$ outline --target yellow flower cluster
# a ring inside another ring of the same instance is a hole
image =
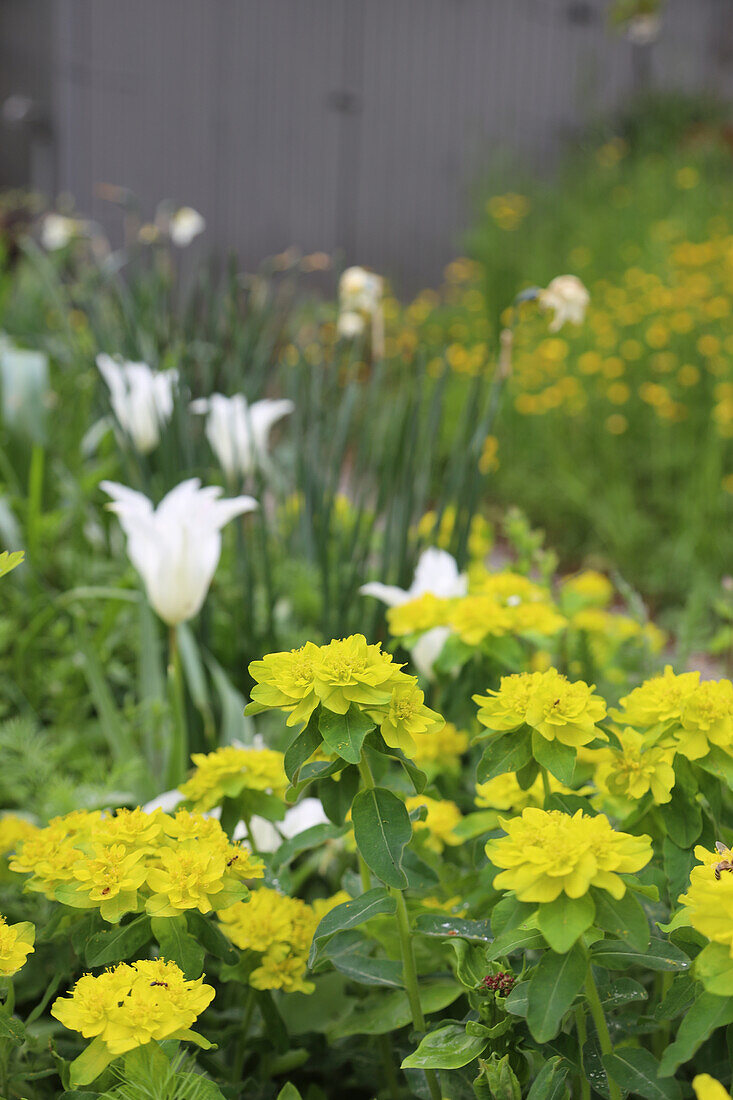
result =
[[[0,977],[4,978],[11,977],[21,969],[25,963],[28,955],[34,951],[35,927],[29,922],[20,922],[9,926],[4,917],[0,916]]]
[[[307,721],[319,705],[326,710],[344,715],[353,704],[365,711],[378,726],[386,743],[412,756],[417,748],[413,737],[439,730],[444,724],[442,717],[424,705],[424,695],[417,685],[417,678],[406,673],[379,644],[368,644],[364,636],[359,634],[318,647],[309,642],[300,649],[270,654],[250,665],[249,670],[255,682],[251,695],[255,709],[279,708],[288,712],[287,725]]]
[[[668,665],[662,675],[648,680],[620,700],[620,708],[612,716],[636,729],[648,731],[644,745],[654,744],[669,748],[691,760],[703,759],[714,745],[733,756],[733,685],[729,680],[701,681],[699,671],[677,674]]]
[[[439,626],[447,627],[467,645],[475,647],[488,639],[512,636],[550,638],[566,625],[566,620],[554,604],[547,589],[523,576],[508,570],[493,574],[477,563],[469,572],[469,593],[464,597],[444,598],[427,593],[387,611],[387,620],[390,632],[394,637],[413,637]]]
[[[250,984],[256,989],[280,989],[286,992],[310,993],[316,987],[306,980],[307,961],[314,933],[322,918],[334,907],[350,899],[344,891],[309,904],[300,899],[284,895],[273,889],[262,887],[253,892],[247,904],[239,903],[218,914],[223,930],[232,942],[242,950],[254,952],[260,956],[258,964],[249,975]]]
[[[446,799],[437,799],[421,794],[408,797],[405,802],[408,813],[423,806],[426,811],[425,819],[413,821],[413,830],[419,836],[424,837],[426,846],[438,854],[442,853],[445,846],[454,846],[463,842],[455,834],[454,830],[463,818],[456,803]]]
[[[0,817],[0,855],[5,855],[15,851],[18,845],[29,838],[36,832],[38,827],[26,819],[16,815],[8,813]]]
[[[453,772],[458,770],[462,756],[468,749],[469,735],[466,731],[458,730],[454,724],[446,722],[442,729],[414,736],[416,748],[414,760],[419,767],[431,774],[448,771]]]
[[[282,753],[266,748],[237,747],[232,745],[223,747],[207,754],[200,753],[191,755],[196,768],[189,779],[179,788],[184,798],[192,803],[194,810],[203,813],[222,803],[225,798],[236,798],[246,790],[264,791],[282,798],[288,785],[283,763],[284,758]]]
[[[517,814],[528,806],[542,807],[545,797],[543,779],[539,774],[529,788],[525,790],[520,786],[515,772],[507,772],[488,781],[476,784],[475,803],[478,807]],[[571,793],[571,789],[563,784],[553,776],[548,775],[550,793]]]
[[[21,844],[10,864],[10,870],[30,876],[26,887],[73,908],[98,908],[103,919],[116,924],[125,913],[144,910],[155,916],[171,916],[191,908],[206,913],[228,907],[248,893],[244,880],[264,877],[264,866],[247,848],[231,842],[217,821],[182,809],[172,816],[159,810],[149,814],[138,808],[118,810],[114,815],[77,811],[52,821]]]
[[[114,1057],[155,1040],[174,1038],[185,1039],[193,1023],[214,998],[214,989],[204,983],[203,978],[188,982],[176,963],[155,959],[120,965],[97,976],[86,974],[77,981],[70,995],[56,999],[50,1013],[69,1029],[103,1044],[110,1055]]]
[[[502,870],[493,881],[496,888],[513,891],[521,902],[551,903],[562,894],[574,899],[585,895],[591,887],[607,890],[616,900],[624,896],[627,887],[620,874],[638,871],[648,863],[653,855],[649,836],[636,836],[614,831],[608,819],[602,815],[590,817],[579,811],[572,816],[556,810],[548,811],[528,806],[519,817],[500,821],[507,836],[490,840],[485,847],[490,864]]]
[[[733,869],[733,851],[721,845],[719,849],[709,850],[701,846],[695,847],[695,856],[700,863],[691,870],[689,891],[678,899],[686,907],[692,927],[714,943],[723,945],[729,957],[733,962]]]
[[[597,725],[606,715],[606,705],[600,696],[593,694],[593,687],[581,681],[572,682],[552,668],[544,672],[534,672],[509,675],[501,678],[499,690],[490,690],[487,696],[474,696],[474,701],[479,705],[478,718],[482,725],[494,732],[510,731],[526,724],[548,741],[556,740],[565,745],[577,748],[599,738],[606,741],[606,735]]]
[[[596,751],[594,779],[599,790],[615,799],[621,799],[633,805],[650,791],[657,805],[671,801],[671,792],[675,782],[675,774],[673,766],[674,748],[655,746],[645,748],[643,735],[630,728],[614,731],[620,744],[620,749],[607,746]]]

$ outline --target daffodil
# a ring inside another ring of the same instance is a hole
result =
[[[573,275],[562,275],[554,278],[545,289],[541,290],[538,297],[541,308],[550,310],[555,314],[549,326],[551,332],[556,332],[568,321],[577,325],[583,322],[590,299],[589,293],[579,278]]]

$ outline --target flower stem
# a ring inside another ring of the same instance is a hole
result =
[[[186,722],[182,670],[178,641],[177,627],[173,624],[169,629],[169,658],[167,671],[169,696],[173,718],[173,731],[168,758],[168,770],[167,785],[172,788],[178,787],[184,778],[188,761],[188,740]]]
[[[581,1100],[590,1100],[591,1094],[590,1085],[585,1075],[583,1068],[583,1052],[587,1039],[587,1030],[585,1012],[582,1006],[578,1005],[575,1010],[576,1031],[578,1046],[578,1061],[580,1068],[580,1073],[578,1078],[579,1084],[579,1090],[578,1094]]]
[[[589,958],[585,987],[585,993],[598,1037],[602,1055],[614,1053],[607,1024],[605,1018],[592,970],[592,966]],[[621,1091],[606,1070],[609,1089],[610,1100],[621,1100]]]
[[[406,903],[403,892],[391,887],[390,892],[396,901],[397,909],[397,925],[399,934],[403,968],[403,976],[415,1030],[421,1033],[425,1032],[425,1020],[420,1003],[416,968]],[[426,1069],[425,1074],[432,1100],[441,1100],[441,1091],[435,1071]]]
[[[390,1040],[387,1034],[378,1036],[378,1043],[383,1066],[387,1090],[391,1100],[399,1100],[400,1090],[395,1068],[392,1047]]]
[[[547,809],[547,805],[552,793],[551,790],[548,772],[545,767],[541,766],[540,769],[544,793],[544,804],[543,808]]]
[[[232,1083],[239,1083],[241,1082],[247,1047],[247,1039],[250,1026],[255,1005],[254,990],[249,986],[247,993],[237,1047],[236,1057],[234,1062]]]

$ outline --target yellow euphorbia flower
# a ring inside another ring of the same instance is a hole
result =
[[[461,756],[466,752],[469,742],[469,736],[467,732],[457,729],[453,723],[446,722],[442,728],[428,732],[414,734],[415,747],[414,760],[419,767],[454,771],[458,768]]]
[[[581,681],[571,682],[553,668],[543,672],[514,674],[501,678],[499,689],[484,696],[474,696],[474,701],[479,704],[478,720],[489,729],[498,732],[513,730],[526,723],[548,741],[557,740],[564,745],[578,747],[587,744],[596,738],[606,739],[606,734],[596,726],[606,715],[606,705],[599,695],[593,695],[594,688]]]
[[[644,729],[660,723],[680,718],[683,707],[699,683],[700,675],[697,671],[676,675],[670,665],[666,666],[663,675],[649,679],[620,700],[621,712],[611,712],[620,721],[635,727]]]
[[[143,850],[128,852],[124,844],[107,845],[95,845],[87,858],[78,850],[78,859],[73,871],[74,882],[63,888],[62,901],[70,906],[85,908],[99,907],[102,918],[112,923],[117,923],[125,913],[138,910],[138,891],[147,877]]]
[[[147,883],[152,893],[145,906],[150,915],[162,917],[174,916],[187,909],[197,909],[203,913],[225,908],[233,903],[232,890],[245,878],[261,878],[264,874],[264,865],[242,846],[198,841],[186,841],[173,848],[159,850],[158,865],[147,870]],[[246,891],[240,889],[239,896],[246,895]]]
[[[496,599],[491,596],[471,595],[455,601],[448,622],[450,627],[466,645],[477,646],[488,636],[504,636],[512,631],[512,618],[510,612]]]
[[[585,570],[573,576],[564,578],[561,584],[561,590],[563,597],[568,598],[574,603],[581,606],[603,608],[607,607],[613,596],[613,586],[606,576],[594,570]]]
[[[693,1078],[692,1084],[697,1100],[731,1100],[731,1095],[722,1084],[708,1074],[699,1074]]]
[[[100,819],[91,831],[95,841],[107,845],[121,844],[130,849],[151,847],[161,834],[163,816],[160,812],[148,813],[138,806],[132,810],[124,808],[118,809],[114,815],[108,815]]]
[[[691,870],[689,890],[677,900],[687,908],[691,926],[714,943],[723,944],[733,961],[733,870],[728,869],[728,865],[733,866],[733,852],[722,844],[716,850],[709,850],[701,846],[695,846],[694,855],[701,862]]]
[[[650,791],[657,805],[671,801],[671,791],[675,783],[675,774],[673,766],[674,748],[654,747],[644,749],[644,736],[628,727],[616,733],[621,746],[620,750],[608,746],[598,751],[596,758],[595,782],[602,791],[606,791],[614,797],[636,802]]]
[[[444,719],[436,712],[424,705],[424,693],[417,687],[417,680],[393,688],[386,710],[369,711],[370,716],[379,723],[382,736],[388,746],[401,749],[410,759],[416,752],[415,736],[430,735],[441,729],[445,723]]]
[[[437,800],[421,794],[408,797],[405,802],[408,812],[423,806],[427,812],[425,820],[413,822],[413,829],[418,834],[428,834],[425,838],[426,846],[440,854],[446,845],[454,846],[460,844],[461,840],[453,832],[463,818],[458,807],[453,801],[445,799]]]
[[[572,816],[556,810],[549,811],[527,807],[520,817],[500,820],[507,835],[487,842],[486,852],[490,862],[501,870],[494,880],[494,887],[513,891],[520,901],[545,903],[552,902],[564,892],[568,898],[580,898],[592,887],[604,889],[617,899],[624,896],[627,886],[619,874],[639,871],[653,856],[649,836],[636,836],[614,831],[608,819],[602,815],[590,817],[579,811]]]
[[[193,803],[194,810],[203,813],[222,803],[225,798],[238,798],[245,790],[267,791],[282,798],[288,785],[283,754],[271,749],[228,745],[207,754],[199,753],[191,755],[196,768],[189,778],[179,788],[184,797]]]
[[[252,662],[249,667],[250,674],[256,682],[251,692],[253,702],[264,708],[275,708],[289,711],[287,725],[293,725],[307,721],[318,703],[314,690],[314,663],[320,649],[309,641],[299,649],[269,654],[261,660]]]
[[[12,925],[8,925],[4,917],[0,916],[0,977],[6,978],[11,977],[21,969],[25,963],[28,955],[34,951],[35,927],[29,922],[22,922]]]
[[[539,774],[527,791],[521,788],[514,772],[508,772],[483,783],[476,783],[475,803],[478,807],[518,813],[527,806],[542,806],[544,799],[544,784]],[[563,784],[553,776],[549,774],[548,779],[551,793],[585,793],[575,791]]]
[[[51,1014],[70,1030],[77,1031],[87,1038],[98,1037],[113,1058],[156,1039],[185,1038],[185,1033],[213,999],[215,990],[204,983],[203,978],[187,982],[177,964],[158,959],[140,961],[131,965],[123,964],[97,977],[85,975],[80,978],[69,996],[58,998],[52,1006]]]
[[[15,851],[18,846],[40,831],[38,826],[23,818],[11,813],[0,816],[0,855],[4,855]]]
[[[424,594],[387,610],[387,622],[391,635],[400,637],[425,632],[439,626],[446,624],[455,602],[455,598],[441,597],[428,593]]]

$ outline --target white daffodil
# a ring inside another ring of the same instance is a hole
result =
[[[339,314],[337,329],[339,335],[347,339],[353,339],[364,331],[366,318],[370,319],[372,348],[374,356],[381,357],[384,353],[384,316],[382,303],[384,286],[383,278],[359,266],[352,266],[342,273],[339,283]]]
[[[248,496],[219,500],[222,489],[218,487],[201,487],[199,479],[190,479],[183,482],[165,496],[156,509],[144,494],[107,480],[100,487],[114,499],[108,508],[116,513],[127,538],[128,556],[142,578],[149,601],[159,616],[170,626],[186,621],[198,613],[205,599],[221,554],[221,530],[231,519],[258,507],[257,502]]]
[[[353,339],[359,336],[364,332],[366,323],[362,314],[352,310],[348,310],[340,313],[337,322],[337,334],[345,339]]]
[[[276,422],[293,411],[295,406],[290,399],[265,399],[249,404],[244,396],[240,394],[229,397],[216,393],[205,399],[198,399],[191,404],[192,412],[207,415],[206,434],[210,444],[227,478],[232,481],[238,476],[245,477],[252,473],[256,467],[262,465],[266,457],[270,430]]]
[[[540,308],[554,310],[554,317],[549,327],[551,332],[557,332],[567,320],[575,324],[582,324],[590,299],[590,294],[579,278],[573,275],[561,275],[553,279],[547,287],[539,292],[538,297]]]
[[[65,248],[74,238],[78,236],[83,228],[83,224],[75,219],[52,212],[46,214],[42,219],[40,231],[40,238],[42,246],[48,251],[55,251]]]
[[[191,207],[185,206],[176,211],[170,218],[168,227],[171,242],[178,247],[186,247],[199,235],[203,232],[206,226],[205,220],[201,214]]]
[[[173,393],[178,380],[178,371],[153,372],[149,366],[142,362],[117,361],[107,354],[100,354],[95,361],[109,389],[112,407],[119,424],[130,438],[135,448],[142,454],[150,453],[159,443],[161,427],[170,419],[173,409]]]
[[[398,606],[427,593],[448,598],[464,596],[467,591],[467,576],[459,572],[455,559],[446,551],[435,548],[427,548],[421,554],[417,564],[412,584],[408,590],[376,582],[369,582],[360,588],[360,593],[376,597],[388,606]],[[418,671],[428,679],[432,678],[434,664],[450,633],[449,628],[440,626],[425,632],[411,650],[411,656]]]

